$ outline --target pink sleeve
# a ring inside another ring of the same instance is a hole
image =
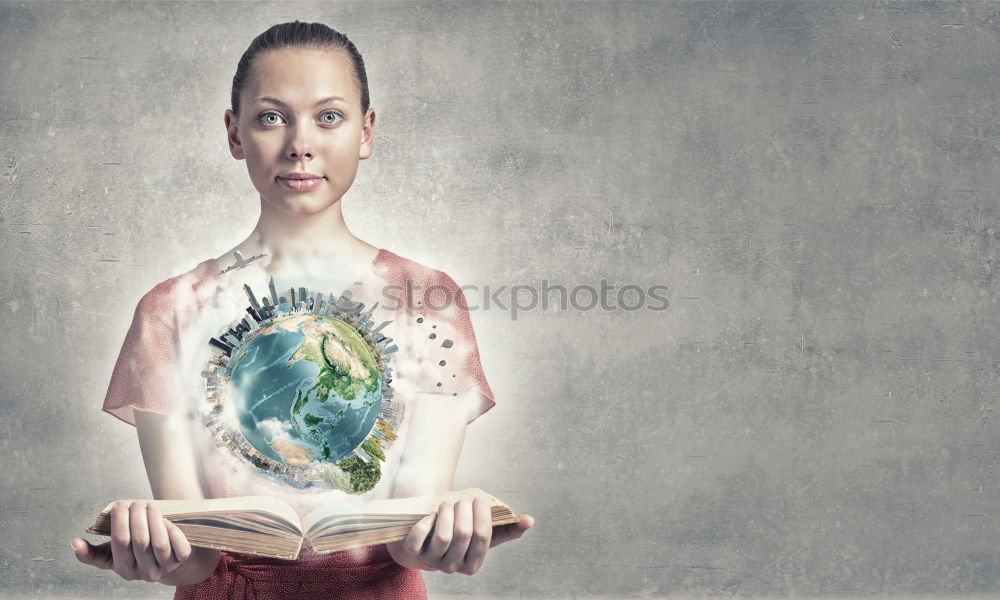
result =
[[[472,404],[468,407],[470,423],[495,406],[495,398],[482,367],[474,329],[464,293],[451,277],[440,271],[434,271],[422,296],[423,312],[428,317],[422,328],[428,339],[435,381],[428,386],[427,392],[457,396],[461,396],[471,389],[480,392],[471,399]]]
[[[183,397],[178,364],[177,339],[174,314],[169,295],[169,286],[162,282],[142,297],[138,304],[113,371],[103,405],[103,410],[134,426],[135,422],[133,409],[164,414],[176,414],[181,410]]]

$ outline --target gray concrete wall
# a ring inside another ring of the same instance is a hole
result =
[[[555,597],[815,597],[995,594],[1000,592],[998,442],[1000,218],[999,6],[994,3],[898,2],[868,3],[763,3],[297,4],[4,2],[0,7],[0,328],[5,332],[0,359],[0,504],[0,584],[7,595],[169,597],[167,587],[127,582],[77,564],[67,544],[110,498],[149,495],[133,430],[98,409],[136,301],[152,285],[236,244],[255,224],[257,202],[243,165],[228,156],[222,119],[234,66],[250,40],[273,23],[319,19],[351,35],[367,59],[377,117],[375,158],[365,163],[344,204],[349,223],[362,238],[450,273],[460,284],[485,285],[669,285],[667,311],[578,310],[474,311],[482,357],[499,405],[470,429],[457,484],[483,487],[538,518],[526,539],[495,549],[477,576],[427,574],[432,595]]]

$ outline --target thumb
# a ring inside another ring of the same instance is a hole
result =
[[[80,562],[103,569],[107,569],[111,568],[112,560],[112,556],[110,548],[110,542],[95,546],[86,541],[81,538],[74,538],[70,544]]]
[[[519,522],[515,523],[511,525],[512,531],[517,537],[521,537],[526,532],[535,525],[535,519],[531,516],[527,514],[519,515]]]
[[[491,548],[503,543],[519,538],[535,524],[534,518],[527,514],[519,515],[519,522],[501,526],[494,527],[491,543]]]

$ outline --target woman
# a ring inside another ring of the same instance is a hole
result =
[[[153,495],[158,499],[192,499],[261,494],[282,497],[302,515],[321,503],[350,501],[344,492],[295,490],[243,465],[230,464],[187,415],[200,366],[205,364],[208,336],[215,335],[246,303],[242,286],[260,290],[271,280],[333,292],[347,290],[369,307],[380,301],[374,322],[388,321],[399,350],[391,360],[396,371],[393,386],[406,409],[397,441],[386,454],[385,476],[363,499],[431,494],[450,491],[467,424],[495,404],[480,364],[471,323],[461,290],[447,275],[371,245],[351,234],[344,221],[340,201],[355,179],[359,160],[372,156],[374,123],[363,60],[348,38],[322,24],[294,22],[274,26],[254,40],[242,58],[233,81],[231,109],[224,114],[231,154],[245,163],[260,198],[261,215],[250,237],[218,259],[206,260],[187,273],[160,283],[141,299],[113,374],[103,409],[135,426]],[[443,503],[436,514],[417,523],[403,541],[376,547],[284,561],[191,547],[182,532],[145,502],[117,502],[112,512],[112,540],[96,547],[77,537],[70,543],[81,562],[113,571],[128,580],[147,580],[178,586],[175,598],[249,597],[285,599],[335,593],[340,598],[425,598],[421,569],[472,574],[479,570],[489,548],[521,536],[534,522],[527,514],[515,525],[491,528],[489,507],[478,498],[474,502]],[[234,253],[258,259],[239,269],[226,268]]]

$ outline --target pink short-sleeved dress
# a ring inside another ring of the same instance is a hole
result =
[[[261,269],[225,270],[218,260],[206,260],[187,272],[160,283],[141,298],[112,374],[102,409],[134,426],[133,409],[186,417],[199,458],[198,466],[208,498],[263,495],[284,499],[301,517],[321,504],[353,502],[391,497],[393,475],[400,462],[408,432],[405,405],[414,394],[437,394],[470,422],[494,406],[494,396],[484,374],[464,293],[450,276],[381,248],[372,263],[348,280],[311,275],[309,281],[274,281],[277,290],[306,289],[336,297],[342,293],[374,310],[371,316],[398,348],[391,358],[393,398],[401,413],[396,439],[385,452],[382,476],[374,488],[359,497],[331,488],[297,489],[261,473],[214,439],[199,415],[204,396],[206,366],[220,350],[207,342],[245,315],[249,301],[244,284],[260,297],[270,291]],[[295,562],[224,552],[214,575],[198,585],[178,587],[174,599],[233,598],[335,598],[354,599],[427,598],[421,571],[398,566],[383,545],[323,555],[303,553]]]

